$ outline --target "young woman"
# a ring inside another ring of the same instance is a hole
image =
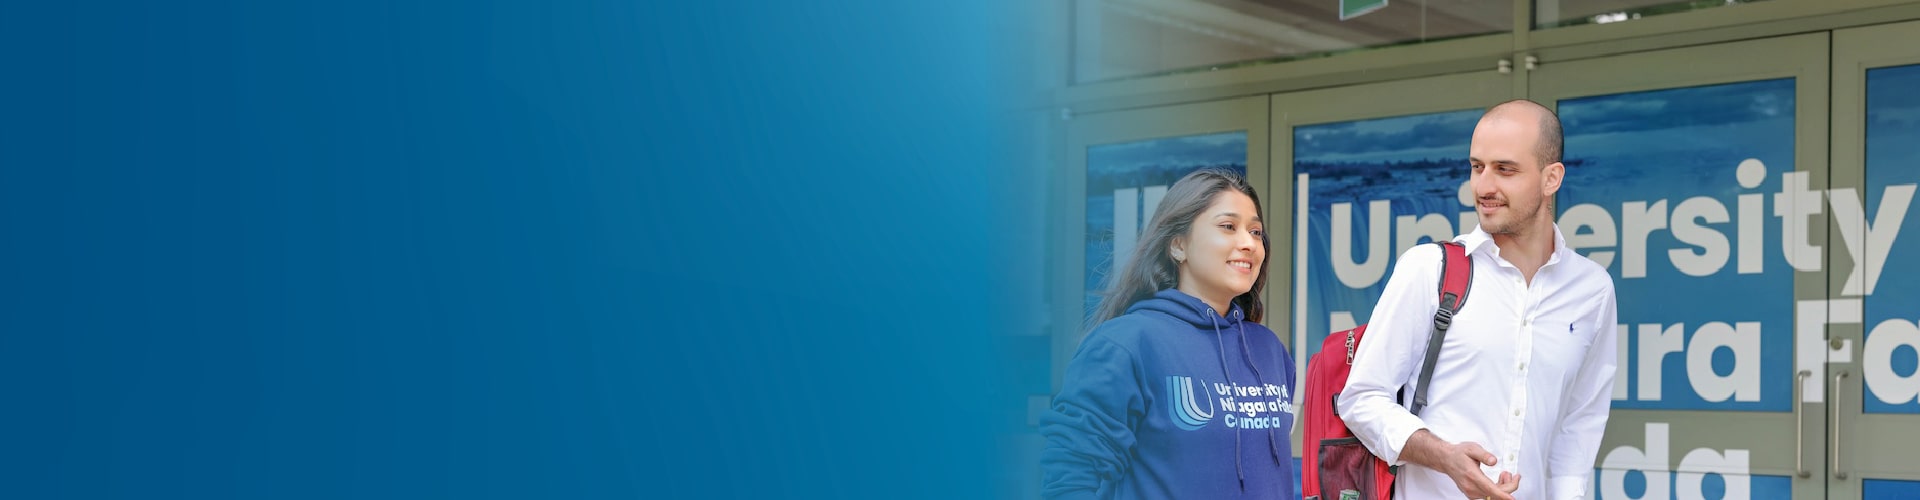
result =
[[[1067,367],[1063,387],[1040,422],[1046,445],[1041,457],[1045,498],[1289,498],[1293,496],[1290,435],[1293,422],[1294,365],[1288,351],[1273,332],[1260,324],[1268,247],[1257,193],[1241,175],[1224,170],[1202,170],[1184,177],[1169,188],[1129,260],[1112,276],[1109,288],[1091,320],[1095,325]]]

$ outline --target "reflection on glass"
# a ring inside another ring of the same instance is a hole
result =
[[[1920,304],[1920,280],[1910,279],[1920,272],[1920,238],[1897,236],[1913,227],[1915,189],[1920,183],[1920,92],[1920,65],[1872,69],[1866,74],[1865,172],[1864,209],[1858,216],[1872,219],[1851,221],[1852,227],[1874,229],[1862,231],[1868,248],[1885,245],[1884,255],[1878,250],[1863,253],[1869,264],[1858,277],[1858,295],[1864,295],[1865,338],[1862,363],[1865,392],[1863,412],[1920,414],[1920,336],[1920,326],[1916,326],[1915,304]]]
[[[1073,70],[1075,83],[1082,83],[1325,55],[1355,49],[1405,43],[1414,43],[1508,31],[1513,23],[1511,3],[1463,0],[1353,1],[1325,0],[1074,0]]]
[[[1699,0],[1685,1],[1663,0],[1535,0],[1534,10],[1535,14],[1534,24],[1537,29],[1585,24],[1603,24],[1665,14],[1762,1],[1758,0]]]
[[[1087,153],[1085,274],[1083,317],[1091,316],[1106,285],[1107,273],[1124,263],[1137,240],[1139,231],[1151,218],[1168,187],[1182,177],[1196,170],[1209,167],[1224,168],[1246,175],[1247,132],[1235,132],[1164,138],[1132,142],[1092,146]]]

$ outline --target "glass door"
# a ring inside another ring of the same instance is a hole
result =
[[[1854,343],[1836,335],[1829,349],[1829,325],[1859,322],[1859,306],[1828,293],[1828,256],[1849,251],[1828,237],[1826,214],[1843,209],[1827,201],[1828,34],[1813,34],[1568,61],[1542,61],[1528,83],[1530,98],[1556,108],[1564,126],[1566,179],[1558,199],[1558,221],[1570,247],[1607,268],[1615,280],[1619,307],[1618,366],[1611,417],[1596,464],[1594,493],[1600,499],[1821,498],[1826,496],[1827,405],[1835,379],[1844,383]]]
[[[1828,430],[1830,460],[1826,474],[1831,498],[1920,498],[1920,463],[1912,459],[1920,448],[1920,373],[1916,373],[1916,348],[1920,348],[1920,288],[1920,240],[1899,237],[1905,220],[1915,213],[1912,201],[1920,181],[1920,78],[1920,47],[1911,42],[1920,38],[1920,23],[1911,22],[1835,31],[1833,37],[1833,187],[1826,192],[1835,230],[1828,240],[1827,248],[1844,249],[1827,253],[1834,304],[1845,304],[1847,322],[1833,326],[1834,342],[1856,346],[1850,359],[1834,365],[1832,410],[1835,422]]]

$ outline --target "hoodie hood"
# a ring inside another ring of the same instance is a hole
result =
[[[1169,288],[1160,291],[1150,298],[1139,301],[1128,308],[1127,313],[1142,311],[1151,311],[1160,312],[1181,320],[1191,325],[1198,330],[1206,330],[1210,335],[1215,328],[1238,328],[1244,319],[1243,311],[1237,304],[1229,303],[1230,310],[1224,316],[1215,313],[1210,305],[1198,298],[1175,289]]]

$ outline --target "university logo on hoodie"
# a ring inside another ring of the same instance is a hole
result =
[[[1200,430],[1219,415],[1225,415],[1225,424],[1231,428],[1253,429],[1286,428],[1292,424],[1294,410],[1288,388],[1271,384],[1257,385],[1215,384],[1210,385],[1205,381],[1183,376],[1169,376],[1166,380],[1166,406],[1175,425],[1184,430]]]
[[[1203,427],[1214,417],[1215,409],[1212,396],[1209,392],[1204,381],[1199,384],[1200,392],[1196,397],[1193,380],[1189,377],[1177,376],[1168,376],[1167,383],[1168,406],[1173,422],[1183,430],[1197,430]],[[1203,400],[1206,405],[1205,409],[1200,408]]]

